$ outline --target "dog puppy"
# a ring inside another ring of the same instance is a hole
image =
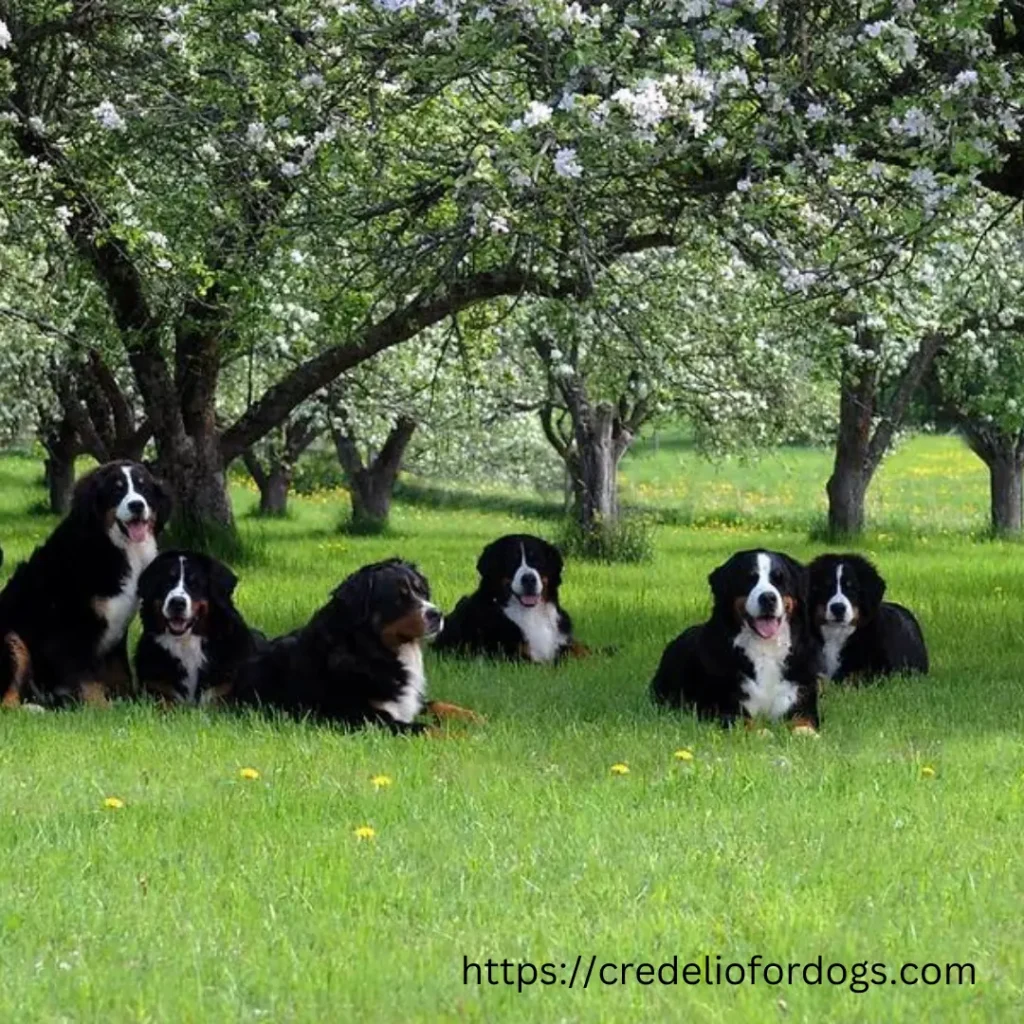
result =
[[[219,561],[202,553],[172,550],[161,553],[141,575],[138,586],[143,631],[135,653],[135,677],[144,692],[166,703],[201,705],[230,696],[240,666],[255,652],[259,635],[249,629],[231,599],[238,581],[234,573]]]
[[[902,605],[884,601],[886,582],[871,562],[857,554],[823,554],[810,563],[809,569],[813,632],[820,647],[820,673],[833,681],[848,681],[856,677],[866,680],[898,673],[928,673],[929,659],[921,627],[913,613]]]

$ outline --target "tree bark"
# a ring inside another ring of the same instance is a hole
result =
[[[1009,434],[988,423],[975,421],[953,410],[960,424],[961,430],[971,449],[988,467],[990,480],[990,512],[992,534],[999,536],[1019,536],[1024,526],[1024,435]]]
[[[70,509],[75,477],[75,459],[80,450],[76,431],[65,416],[42,433],[41,441],[47,454],[44,464],[44,474],[48,495],[49,511],[63,517]]]
[[[991,508],[991,522],[993,533],[1000,535],[1019,535],[1022,530],[1022,499],[1024,499],[1024,465],[1019,457],[998,458],[989,463]]]
[[[332,437],[350,492],[352,507],[351,528],[356,532],[379,532],[387,527],[394,488],[404,455],[416,428],[416,422],[408,417],[400,415],[380,451],[374,458],[364,461],[352,432],[346,422],[341,426],[332,426]]]
[[[279,447],[272,445],[268,446],[266,467],[252,448],[246,449],[242,454],[242,458],[260,493],[259,516],[279,517],[287,515],[289,493],[298,459],[321,432],[322,428],[316,425],[312,416],[304,416],[290,420],[285,427],[283,444]]]
[[[840,383],[840,414],[832,473],[826,485],[828,500],[828,534],[835,539],[853,537],[863,532],[866,524],[865,504],[867,491],[878,467],[905,419],[911,400],[931,367],[945,339],[941,334],[924,336],[899,378],[887,402],[883,403],[880,370],[881,337],[862,326],[858,331],[859,358],[843,353]]]

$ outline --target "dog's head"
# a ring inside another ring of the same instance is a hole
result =
[[[760,550],[750,550],[737,553],[710,574],[709,581],[713,594],[716,614],[725,618],[741,630],[747,630],[763,640],[772,640],[777,634],[784,621],[792,621],[802,614],[806,598],[806,570],[797,561],[782,553]]]
[[[330,629],[340,631],[371,630],[387,649],[396,650],[405,645],[436,636],[443,626],[443,615],[431,602],[429,583],[413,564],[397,558],[362,567],[350,576],[333,592],[328,621]]]
[[[518,534],[504,536],[490,543],[478,558],[477,569],[481,579],[481,589],[500,604],[515,600],[525,607],[532,607],[543,601],[557,601],[563,565],[562,557],[558,549],[543,539],[531,535]]]
[[[217,560],[204,554],[185,551],[166,551],[157,556],[140,576],[138,588],[144,626],[148,632],[181,636],[191,632],[201,635],[206,632],[211,608],[229,609],[237,580],[233,572]]]
[[[74,490],[70,515],[83,522],[98,525],[117,547],[125,549],[134,544],[143,543],[159,535],[166,523],[171,511],[171,498],[166,486],[155,478],[143,464],[129,461],[118,461],[101,465],[79,480]]]
[[[853,554],[825,554],[812,561],[808,568],[811,606],[813,610],[814,620],[817,625],[856,625],[873,617],[877,612],[883,600],[886,588],[885,582],[871,562],[861,556]]]

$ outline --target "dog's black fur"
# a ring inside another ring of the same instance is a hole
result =
[[[694,710],[699,718],[716,720],[728,726],[741,717],[751,718],[749,680],[758,677],[750,651],[759,652],[770,672],[778,667],[782,679],[793,685],[792,698],[767,709],[754,706],[754,712],[818,728],[819,723],[815,669],[816,652],[810,636],[807,618],[807,580],[805,568],[788,556],[775,552],[746,551],[737,553],[711,573],[708,579],[713,595],[713,612],[707,622],[689,627],[666,647],[651,685],[651,697],[657,704]],[[786,622],[790,633],[788,649],[780,640],[765,640],[756,633],[753,619],[747,614],[747,599],[758,591],[758,555],[770,558],[770,583],[781,597],[764,598],[767,604],[754,601],[761,611],[771,612],[779,622],[777,637],[782,638]],[[746,645],[746,651],[736,646],[737,639]]]
[[[912,612],[901,605],[883,600],[886,590],[885,581],[871,562],[858,554],[829,554],[820,555],[809,566],[811,617],[814,636],[821,649],[820,672],[835,681],[849,681],[856,677],[867,679],[898,673],[928,673],[929,657],[920,624]],[[842,611],[842,623],[853,628],[843,643],[837,633],[836,613]],[[841,568],[841,583],[837,594],[837,574]]]
[[[424,726],[414,720],[425,707],[425,681],[422,675],[422,641],[438,632],[444,619],[430,601],[429,583],[414,565],[397,558],[363,567],[346,579],[305,627],[270,642],[243,666],[235,691],[235,703],[352,727],[376,723],[397,732],[420,731]]]
[[[477,562],[479,585],[475,592],[460,599],[447,621],[435,647],[438,651],[473,656],[550,662],[579,647],[574,643],[571,617],[559,605],[559,589],[562,579],[563,559],[556,547],[533,535],[514,534],[501,537],[485,547]]]
[[[208,555],[187,551],[167,551],[160,554],[141,575],[138,588],[143,631],[135,653],[135,677],[142,691],[167,703],[204,704],[230,696],[240,666],[255,652],[261,635],[249,629],[232,599],[238,579],[228,567]]]
[[[142,464],[123,461],[102,465],[81,479],[75,488],[70,512],[29,559],[18,566],[0,596],[0,634],[11,657],[0,660],[0,691],[5,705],[18,705],[24,696],[44,705],[55,705],[79,698],[104,704],[108,696],[126,694],[132,685],[126,645],[127,628],[137,609],[136,579],[156,554],[156,539],[170,515],[171,501],[168,491]]]

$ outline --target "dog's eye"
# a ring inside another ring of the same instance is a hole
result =
[[[778,585],[782,583],[783,575],[781,571],[777,570],[772,570],[769,575],[769,581],[774,585]]]

